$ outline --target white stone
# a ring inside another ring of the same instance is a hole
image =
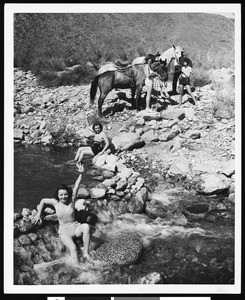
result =
[[[221,174],[201,174],[200,178],[201,180],[201,182],[200,191],[207,194],[210,194],[220,192],[229,189],[230,185],[230,181],[225,175]]]

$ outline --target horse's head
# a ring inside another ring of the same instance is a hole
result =
[[[180,57],[181,57],[183,50],[183,48],[179,46],[174,46],[173,44],[173,58],[176,59],[177,63],[178,62]]]
[[[160,59],[160,63],[163,68],[167,68],[167,59],[164,60]]]
[[[168,78],[168,72],[167,63],[167,59],[164,60],[160,59],[160,63],[156,71],[160,76],[163,81],[166,81]]]

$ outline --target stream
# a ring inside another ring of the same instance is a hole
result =
[[[141,237],[143,242],[143,252],[137,264],[126,266],[109,266],[97,261],[92,263],[88,262],[77,268],[77,277],[74,282],[75,270],[68,269],[63,257],[59,262],[44,263],[34,266],[40,277],[41,284],[71,284],[66,280],[68,272],[73,274],[73,284],[111,284],[132,284],[139,278],[153,272],[158,272],[162,274],[166,284],[234,284],[234,221],[219,218],[215,223],[202,220],[188,222],[187,226],[176,226],[158,218],[154,221],[144,214],[138,215],[126,214],[116,218],[110,226],[114,232],[124,230],[138,233]],[[36,146],[25,146],[15,145],[14,154],[14,212],[20,212],[25,207],[33,209],[43,197],[52,197],[55,187],[61,183],[74,184],[76,177],[75,166],[66,163],[73,158],[76,152],[75,148],[69,148],[58,150]],[[84,187],[90,188],[98,184],[85,172],[91,167],[91,159],[86,159],[85,164],[85,171],[83,183]],[[64,282],[57,278],[59,272],[64,272]],[[60,267],[57,273],[57,263]]]

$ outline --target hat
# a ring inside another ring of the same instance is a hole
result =
[[[85,205],[86,201],[85,199],[80,199],[76,201],[75,204],[75,209],[79,211],[80,210],[82,210],[86,208],[86,203]]]
[[[189,64],[189,60],[185,58],[183,60],[183,64],[185,61],[188,65]]]

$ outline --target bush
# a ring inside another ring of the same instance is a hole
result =
[[[55,58],[53,57],[49,59],[40,58],[36,59],[31,63],[30,67],[32,71],[35,75],[38,75],[44,72],[54,72],[63,71],[66,67],[64,60],[60,58]]]
[[[211,82],[208,71],[201,69],[193,69],[193,72],[191,76],[191,81],[193,86],[197,86],[201,87],[206,85],[210,83],[212,83]]]
[[[94,73],[85,66],[76,66],[76,67],[70,70],[63,71],[63,72],[59,74],[55,72],[48,72],[50,71],[43,72],[39,75],[37,80],[37,84],[40,85],[47,87],[61,86],[64,85],[79,85],[83,83],[86,84],[90,83],[93,77],[94,77]]]
[[[225,85],[221,83],[217,84],[216,83],[213,87],[216,92],[216,97],[214,101],[213,102],[213,106],[214,116],[218,119],[226,118],[227,119],[233,118],[235,115],[235,92],[232,81],[230,82]]]
[[[56,118],[52,117],[51,119],[50,117],[49,123],[47,127],[47,129],[50,133],[52,135],[53,141],[53,145],[59,147],[63,147],[70,143],[74,143],[78,142],[80,138],[76,133],[75,128],[72,127],[68,125],[68,119],[66,118]]]

